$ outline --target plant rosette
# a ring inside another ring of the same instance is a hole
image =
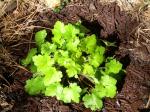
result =
[[[21,59],[21,64],[26,67],[28,67],[33,74],[33,78],[26,80],[25,91],[30,95],[35,95],[42,94],[46,96],[56,97],[57,99],[62,101],[65,103],[69,103],[73,102],[78,103],[82,101],[86,108],[89,108],[94,111],[99,110],[103,108],[103,98],[108,97],[113,98],[116,94],[117,89],[116,85],[117,81],[113,76],[118,75],[122,69],[122,64],[113,57],[106,57],[105,54],[108,45],[104,46],[100,45],[97,38],[95,34],[87,35],[88,29],[79,22],[75,24],[65,24],[58,20],[55,24],[53,29],[51,30],[53,35],[50,39],[47,39],[47,33],[45,29],[37,32],[35,35],[35,40],[37,48],[32,48],[28,53],[25,59]],[[84,77],[91,81],[95,85],[90,88],[86,85],[81,87],[80,77]],[[107,45],[109,42],[104,41]],[[48,42],[47,40],[52,40]]]

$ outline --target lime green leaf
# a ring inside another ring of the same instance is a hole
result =
[[[101,77],[101,81],[104,86],[107,86],[116,85],[117,81],[117,80],[112,77],[108,75],[105,75]]]
[[[72,51],[77,51],[78,48],[77,48],[80,42],[79,38],[74,39],[76,40],[74,40],[70,39],[72,40],[68,41],[66,45],[67,49],[67,50]]]
[[[35,35],[35,41],[37,46],[40,47],[45,41],[45,37],[46,39],[47,34],[46,30],[40,30],[42,31],[38,31]]]
[[[48,43],[50,42],[45,42],[45,43],[41,45],[41,54],[45,54],[50,55],[50,53],[52,53],[56,51],[57,46],[54,44]]]
[[[59,46],[58,45],[59,48],[63,47],[63,46],[65,42],[66,41],[62,38],[56,35],[52,38],[52,39],[55,44],[56,42]]]
[[[102,64],[104,60],[104,56],[102,55],[100,55],[97,53],[93,55],[91,55],[88,57],[89,63],[95,67],[101,66],[99,65]]]
[[[95,49],[97,44],[95,43],[97,43],[96,38],[96,36],[94,34],[90,36],[85,37],[87,38],[82,39],[81,45],[83,45],[81,47],[83,51],[89,54],[94,52]]]
[[[62,72],[61,71],[57,71],[54,67],[49,67],[49,71],[46,72],[44,79],[44,84],[45,86],[49,86],[51,84],[55,82],[60,82],[62,77]]]
[[[65,87],[63,91],[63,96],[62,100],[66,103],[70,103],[72,101],[76,103],[79,103],[79,101],[81,89],[76,83],[70,83],[70,86],[69,87]]]
[[[37,72],[37,68],[34,64],[33,61],[30,66],[30,70],[32,73],[36,73]]]
[[[106,97],[110,97],[113,98],[116,94],[116,86],[117,80],[112,77],[108,75],[103,75],[105,76],[102,76],[100,81],[101,81],[102,84],[106,89],[107,90]]]
[[[77,75],[77,73],[78,73],[76,69],[72,67],[73,68],[70,68],[66,70],[68,77],[75,77],[73,76]]]
[[[86,94],[83,98],[84,104],[86,108],[89,108],[93,111],[95,111],[102,108],[103,106],[102,100],[94,94]]]
[[[52,83],[54,84],[50,84],[47,88],[46,86],[45,95],[46,96],[51,96],[52,97],[57,96],[58,99],[60,99],[62,94],[63,88],[63,86],[59,83]]]
[[[66,32],[65,30],[65,26],[63,22],[59,21],[57,21],[54,26],[53,31],[52,29],[52,33],[55,35],[56,32],[53,32],[54,31],[58,31],[57,34],[58,32],[62,34]]]
[[[65,67],[66,66],[72,64],[74,64],[74,61],[70,58],[69,57],[69,52],[67,52],[69,51],[59,50],[55,52],[54,55],[54,60],[60,65]]]
[[[53,42],[59,44],[61,47],[63,45],[65,41],[62,37],[63,35],[66,31],[65,32],[65,27],[64,23],[63,23],[59,21],[58,20],[55,24],[53,30],[52,28],[52,33],[54,36],[52,39]]]
[[[37,68],[38,73],[39,72],[42,72],[44,75],[46,73],[50,66],[51,67],[54,63],[54,59],[50,58],[50,56],[48,55],[36,55],[38,56],[34,56],[33,59],[34,64]]]
[[[90,65],[87,63],[85,65],[84,63],[83,70],[83,74],[85,75],[92,76],[93,77],[95,73],[94,68]]]
[[[122,64],[118,61],[116,59],[110,58],[109,58],[107,63],[105,65],[106,68],[105,71],[107,74],[111,74],[111,73],[115,74],[119,73],[122,68]]]
[[[99,97],[99,98],[103,98],[107,95],[107,91],[104,86],[100,83],[98,83],[97,85],[96,83],[94,90],[93,88],[92,93]]]
[[[71,63],[72,63],[72,60],[70,58],[60,57],[60,59],[59,57],[57,61],[58,63],[58,64],[62,66],[66,66]]]
[[[77,77],[77,73],[78,75],[81,71],[81,66],[73,61],[71,59],[70,64],[68,60],[68,64],[67,62],[64,66],[67,70],[66,70],[68,77],[75,77],[73,76]]]
[[[79,58],[80,59],[82,55],[82,53],[79,49],[75,52],[72,52],[71,58],[74,60],[77,60],[77,62]]]
[[[72,101],[77,102],[75,103],[79,103],[80,94],[82,90],[81,90],[80,86],[77,85],[77,83],[70,83],[69,87],[72,89],[73,93]]]
[[[77,37],[75,36],[80,33],[79,29],[74,26],[75,25],[69,24],[64,26],[66,27],[65,28],[66,32],[64,33],[64,37],[67,41],[68,40],[71,38],[75,39],[73,38]]]
[[[56,50],[56,52],[54,52],[54,59],[57,63],[58,61],[58,59],[62,56],[60,52],[58,51],[60,50]]]
[[[43,77],[37,77],[30,79],[26,81],[25,90],[27,92],[31,95],[35,95],[39,94],[45,90],[45,87],[43,81]]]
[[[95,52],[94,52],[90,55],[89,55],[88,59],[90,64],[94,66],[94,67],[98,67],[99,66],[103,63],[104,59],[105,48],[101,46],[96,46]]]
[[[95,53],[97,54],[98,53],[100,55],[104,55],[105,51],[105,48],[101,46],[96,46]]]
[[[69,52],[68,51],[60,50],[59,51],[60,55],[63,57],[64,57],[68,58],[69,56]]]
[[[75,63],[71,63],[73,64],[68,65],[70,64],[66,65],[67,70],[66,70],[68,77],[77,77],[77,73],[78,75],[81,71],[81,66]]]
[[[110,85],[112,86],[107,86],[105,87],[107,92],[106,95],[106,97],[108,97],[112,98],[116,95],[116,91],[117,89],[115,85]]]
[[[29,65],[32,61],[32,58],[35,54],[36,56],[37,50],[37,48],[34,48],[30,49],[30,51],[28,53],[26,58],[21,60],[21,64],[24,66],[25,66]]]

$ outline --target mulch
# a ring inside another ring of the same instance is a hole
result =
[[[73,2],[69,3],[66,7],[62,9],[60,13],[55,13],[50,10],[46,10],[43,12],[37,12],[35,17],[32,19],[37,20],[31,24],[34,26],[40,26],[44,28],[52,28],[54,24],[58,19],[66,23],[74,23],[81,20],[86,27],[90,29],[92,33],[96,34],[99,38],[103,39],[117,42],[117,49],[112,49],[114,53],[116,58],[120,60],[123,64],[126,71],[126,75],[122,81],[118,83],[118,93],[115,98],[111,99],[107,98],[104,101],[104,105],[103,112],[136,112],[140,111],[142,112],[146,112],[150,111],[147,105],[150,99],[150,60],[149,51],[147,50],[147,46],[136,47],[135,45],[137,38],[134,34],[137,27],[140,23],[133,15],[126,12],[120,10],[119,6],[115,3],[109,4],[102,4],[97,0],[80,0],[77,2]],[[31,96],[27,95],[24,91],[24,87],[25,81],[33,75],[30,72],[23,68],[16,66],[15,65],[22,58],[27,54],[30,45],[26,43],[22,44],[18,44],[29,40],[33,33],[42,28],[35,28],[33,32],[32,32],[26,36],[22,35],[22,40],[9,44],[10,43],[5,43],[2,36],[2,31],[0,36],[5,44],[2,43],[2,47],[7,49],[9,54],[15,59],[14,65],[15,66],[6,66],[6,62],[9,60],[4,58],[0,60],[0,72],[7,81],[0,78],[1,80],[0,84],[2,88],[1,91],[0,96],[5,96],[5,104],[7,101],[7,105],[3,106],[1,105],[0,109],[3,110],[12,105],[10,112],[91,112],[91,110],[87,109],[83,106],[82,102],[78,104],[73,103],[71,104],[65,104],[62,102],[55,99],[57,98],[50,98],[42,96]],[[31,43],[30,46],[35,45]],[[138,41],[143,41],[142,39]]]

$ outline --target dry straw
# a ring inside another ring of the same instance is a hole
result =
[[[37,0],[25,0],[23,1],[14,1],[12,5],[16,8],[10,10],[9,8],[10,6],[5,9],[7,9],[5,15],[1,16],[0,23],[1,21],[0,27],[1,31],[0,31],[3,43],[8,44],[8,43],[12,43],[16,42],[20,40],[22,36],[30,34],[33,30],[35,26],[33,26],[33,23],[37,21],[33,19],[35,18],[33,17],[37,16],[38,11],[39,12],[41,12],[46,9],[45,5],[40,2]],[[4,9],[6,8],[1,8]]]

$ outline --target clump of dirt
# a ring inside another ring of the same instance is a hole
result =
[[[1,39],[0,44],[2,49],[0,57],[0,67],[2,68],[0,72],[0,76],[2,92],[5,99],[4,101],[8,103],[11,108],[9,110],[13,112],[53,112],[57,111],[66,112],[74,111],[81,112],[91,112],[90,109],[86,109],[81,102],[80,104],[65,104],[60,101],[58,101],[54,98],[49,98],[40,96],[32,97],[27,95],[24,91],[24,87],[25,81],[33,75],[25,68],[19,65],[19,61],[28,51],[34,44],[33,40],[34,34],[37,30],[45,28],[49,31],[57,20],[60,20],[66,23],[70,22],[73,23],[81,20],[86,27],[88,28],[100,38],[113,41],[117,41],[118,48],[115,52],[115,56],[124,64],[124,68],[126,71],[126,75],[123,82],[118,84],[122,87],[119,87],[117,96],[113,99],[105,99],[103,112],[107,111],[120,112],[136,112],[143,109],[148,109],[150,100],[149,96],[150,86],[150,76],[149,39],[149,29],[147,30],[144,29],[147,24],[138,19],[133,15],[120,10],[116,3],[108,4],[103,4],[103,6],[99,0],[80,0],[69,3],[60,13],[55,13],[49,9],[45,9],[38,11],[39,6],[33,5],[35,7],[30,7],[30,3],[23,3],[15,10],[10,14],[6,15],[1,19],[0,34]],[[5,107],[1,108],[2,110],[6,109]],[[14,17],[13,19],[9,17]],[[24,10],[29,9],[26,11]]]

